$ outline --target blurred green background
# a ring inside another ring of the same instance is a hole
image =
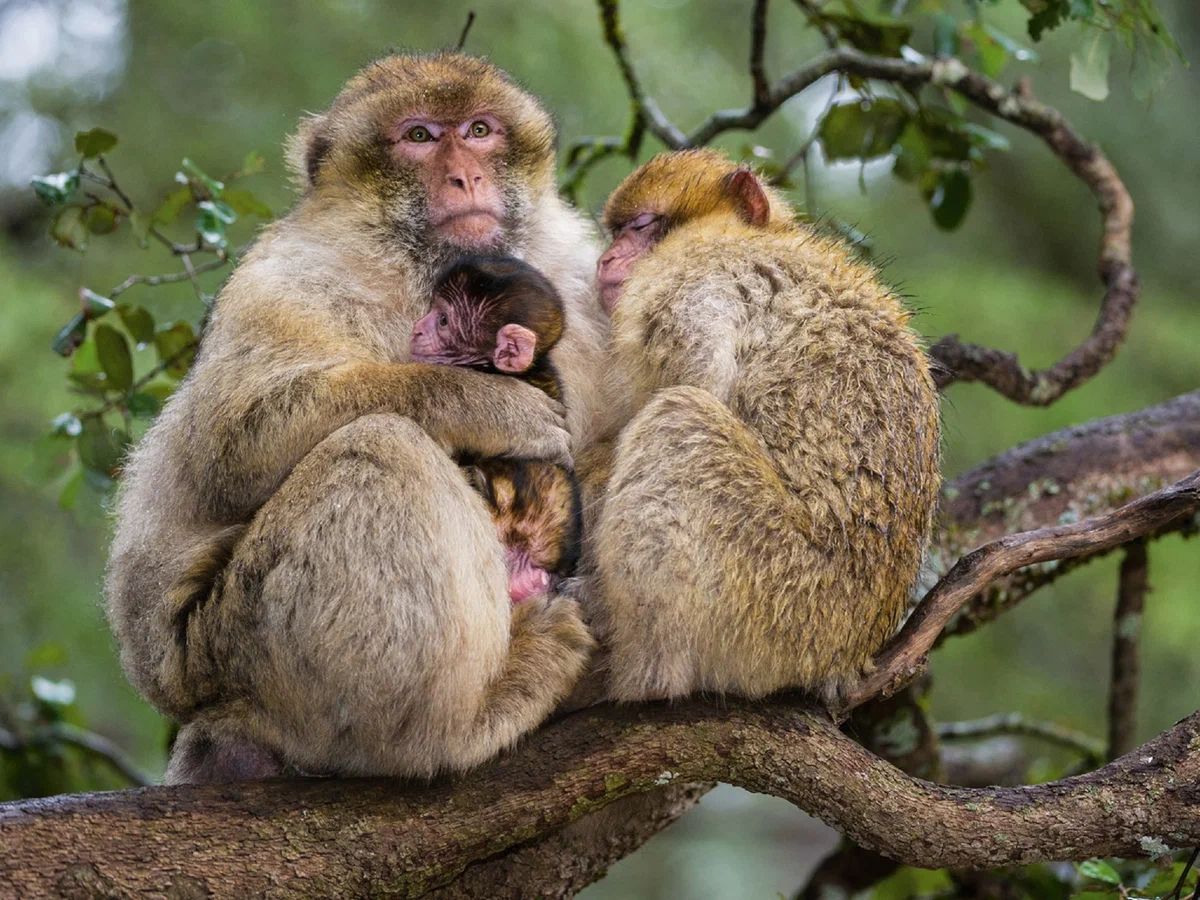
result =
[[[75,291],[84,284],[105,294],[128,274],[172,271],[162,252],[140,250],[128,235],[82,257],[45,238],[46,215],[27,186],[29,177],[62,167],[75,130],[103,125],[122,137],[110,161],[128,194],[151,208],[167,191],[184,155],[214,174],[235,169],[249,151],[262,151],[269,166],[251,184],[276,213],[287,208],[292,193],[281,160],[281,143],[301,112],[320,110],[354,69],[390,47],[429,49],[454,43],[470,7],[479,14],[466,49],[489,55],[547,101],[567,141],[584,134],[621,134],[629,111],[626,95],[589,0],[418,3],[348,0],[303,3],[157,0],[0,0],[0,598],[0,678],[8,695],[24,692],[31,672],[75,682],[78,709],[89,727],[119,743],[151,774],[162,770],[165,725],[125,684],[99,603],[107,534],[103,508],[91,502],[64,513],[55,489],[31,478],[35,443],[54,415],[78,404],[66,390],[65,363],[48,350],[53,333],[78,309]],[[980,177],[965,227],[949,235],[936,229],[914,188],[891,179],[886,162],[867,165],[860,191],[858,166],[813,166],[808,208],[857,224],[891,262],[886,274],[916,298],[920,328],[932,337],[955,330],[972,340],[1019,351],[1027,365],[1047,365],[1089,332],[1101,292],[1094,270],[1099,221],[1091,197],[1035,139],[998,125],[1014,144]],[[945,400],[946,470],[951,475],[1012,444],[1067,425],[1156,403],[1200,385],[1200,150],[1200,78],[1179,65],[1152,103],[1135,102],[1128,87],[1127,53],[1115,53],[1112,97],[1098,104],[1068,91],[1067,56],[1079,37],[1073,25],[1041,41],[1039,66],[1010,66],[1003,79],[1029,73],[1040,98],[1060,108],[1111,156],[1138,204],[1134,254],[1145,288],[1129,341],[1116,363],[1049,410],[1017,408],[978,386],[955,386]],[[974,636],[952,640],[935,656],[933,713],[942,720],[1016,710],[1102,734],[1116,558],[1074,573]],[[772,897],[790,894],[833,835],[786,804],[722,787],[677,826],[613,869],[588,897]],[[623,7],[629,44],[647,89],[679,125],[690,128],[714,108],[746,102],[749,0],[642,0]],[[1198,546],[1173,537],[1151,547],[1152,594],[1144,620],[1141,734],[1147,737],[1200,706],[1200,618],[1197,614]],[[727,135],[720,144],[737,153],[752,142],[785,157],[806,135],[829,91],[819,86],[786,106],[756,135]],[[779,1],[771,10],[767,60],[777,76],[821,48],[793,6]],[[1161,9],[1188,57],[1200,60],[1200,5],[1193,0],[1160,0]],[[158,316],[199,314],[189,287],[135,288],[135,299]],[[580,199],[593,212],[629,165],[615,158],[596,168]],[[1000,4],[989,20],[1024,39],[1024,14]]]

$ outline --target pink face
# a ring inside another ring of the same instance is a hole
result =
[[[399,159],[418,166],[426,187],[431,227],[438,236],[455,245],[467,248],[481,248],[493,244],[500,235],[506,213],[502,194],[494,179],[506,143],[506,132],[500,120],[488,112],[479,112],[459,122],[445,122],[419,116],[410,117],[397,124],[392,133],[393,152]]]
[[[656,244],[666,234],[666,218],[656,213],[648,211],[639,214],[615,230],[612,242],[598,263],[597,275],[602,306],[611,315],[615,308],[623,285],[628,278],[636,261]]]
[[[430,311],[415,323],[411,336],[410,354],[412,361],[461,366],[482,366],[490,363],[499,371],[511,374],[522,374],[534,364],[538,337],[532,330],[513,323],[506,323],[497,328],[489,320],[487,305],[471,306],[467,303],[456,303],[437,295]]]

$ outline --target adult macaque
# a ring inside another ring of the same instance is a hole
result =
[[[661,155],[628,177],[608,201],[604,216],[614,242],[598,264],[603,304],[612,314],[615,365],[632,379],[636,415],[620,434],[593,543],[600,587],[594,598],[611,647],[608,694],[626,700],[680,696],[698,690],[755,696],[795,686],[832,696],[862,673],[900,621],[926,545],[939,481],[939,404],[927,362],[901,302],[843,247],[798,223],[784,201],[749,172],[710,150]]]
[[[434,287],[432,309],[413,326],[411,357],[414,361],[472,367],[519,377],[558,400],[564,399],[559,375],[549,355],[565,328],[563,303],[553,285],[535,268],[511,256],[471,256],[453,265],[439,276]],[[473,482],[487,503],[507,558],[510,597],[515,603],[555,588],[557,579],[570,575],[579,556],[582,533],[582,515],[578,485],[569,470],[552,463],[524,459],[464,459]]]
[[[106,587],[108,610],[131,681],[157,708],[184,725],[167,774],[168,782],[269,775],[286,768],[325,773],[418,775],[472,766],[504,749],[546,717],[584,669],[592,643],[572,600],[542,596],[511,606],[504,553],[483,502],[449,454],[523,457],[568,463],[568,435],[585,447],[601,422],[590,386],[601,355],[605,322],[590,309],[594,255],[587,223],[556,196],[553,124],[545,110],[501,72],[480,59],[451,55],[387,57],[351,79],[327,112],[303,122],[289,153],[304,193],[292,213],[266,229],[222,291],[193,370],[129,461]],[[436,271],[467,251],[520,255],[546,274],[564,300],[571,326],[555,349],[555,362],[574,403],[563,428],[562,406],[521,380],[409,362],[409,333],[425,310]]]

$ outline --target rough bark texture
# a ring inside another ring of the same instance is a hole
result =
[[[1173,846],[1200,843],[1200,713],[1192,715],[1141,748],[1093,773],[1033,787],[976,789],[942,786],[908,776],[846,737],[832,722],[783,700],[767,703],[731,702],[723,709],[700,703],[584,712],[551,726],[505,761],[455,782],[422,788],[375,780],[272,782],[69,796],[10,804],[0,810],[0,881],[22,897],[121,897],[155,892],[172,897],[204,895],[295,897],[358,896],[419,897],[452,881],[466,866],[626,796],[674,783],[720,781],[785,798],[834,827],[860,846],[910,866],[982,868],[1054,859],[1143,855],[1160,842]]]
[[[1139,541],[1129,545],[1120,568],[1118,596],[1114,618],[1114,629],[1109,704],[1109,725],[1108,758],[1113,759],[1129,751],[1134,745],[1137,722],[1137,700],[1139,676],[1139,662],[1138,647],[1145,596],[1148,590],[1148,556],[1145,542]]]

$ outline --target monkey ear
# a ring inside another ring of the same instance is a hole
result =
[[[514,374],[525,372],[533,365],[537,336],[532,330],[519,325],[510,323],[502,326],[497,334],[496,347],[493,354],[493,363],[497,369],[505,373]]]
[[[743,168],[724,176],[723,185],[726,192],[736,205],[739,214],[746,223],[755,227],[766,226],[770,217],[770,204],[766,195],[754,174],[748,169]]]

